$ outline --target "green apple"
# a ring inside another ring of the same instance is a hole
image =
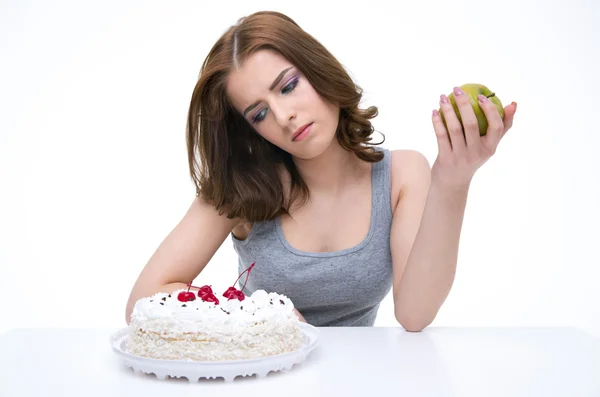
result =
[[[469,99],[478,122],[479,130],[479,135],[483,136],[487,133],[488,125],[487,119],[479,104],[478,95],[481,94],[487,97],[497,108],[502,119],[504,119],[504,111],[503,106],[499,98],[487,87],[481,84],[470,83],[460,86],[460,87]],[[459,121],[462,126],[462,119],[454,97],[454,92],[447,96],[454,109]],[[439,111],[445,126],[447,127],[443,113],[440,108]]]

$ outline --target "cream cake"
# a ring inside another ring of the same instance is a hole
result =
[[[188,289],[180,289],[171,293],[160,292],[137,301],[132,312],[127,343],[129,352],[144,357],[159,359],[201,361],[218,361],[252,359],[276,355],[297,350],[303,344],[303,335],[300,329],[300,321],[295,313],[292,301],[284,295],[258,290],[248,297],[240,290],[231,287],[219,296],[214,294],[210,286],[204,286],[195,291],[191,291],[192,285],[188,284]],[[253,265],[245,271],[252,269]]]

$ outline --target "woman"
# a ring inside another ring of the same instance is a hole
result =
[[[370,143],[373,130],[370,120],[377,115],[377,108],[360,109],[361,92],[338,62],[324,47],[287,16],[274,12],[259,12],[242,19],[217,41],[204,63],[190,103],[187,138],[190,172],[198,193],[182,220],[160,245],[134,284],[126,309],[127,323],[136,300],[160,291],[171,292],[193,281],[229,235],[239,256],[240,271],[257,262],[243,292],[248,295],[258,288],[285,294],[294,302],[300,319],[317,326],[373,326],[380,302],[392,288],[396,319],[407,331],[420,331],[432,322],[453,284],[461,227],[470,183],[476,170],[494,153],[501,138],[511,126],[516,104],[506,106],[504,120],[490,101],[480,102],[489,123],[487,135],[480,138],[472,106],[459,89],[455,93],[465,131],[444,94],[439,100],[448,129],[436,110],[431,117],[440,150],[432,168],[420,152],[409,150],[388,151]]]

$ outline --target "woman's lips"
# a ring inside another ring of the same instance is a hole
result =
[[[296,131],[293,136],[291,140],[295,142],[300,141],[306,137],[310,132],[312,128],[313,123],[310,123],[303,126]]]

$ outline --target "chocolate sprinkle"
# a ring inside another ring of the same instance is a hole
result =
[[[182,307],[187,307],[187,305],[185,304],[183,304]]]
[[[159,303],[162,305],[164,305],[164,303],[162,302]]]
[[[153,300],[150,300],[150,302],[153,302]]]
[[[285,304],[283,300],[281,298],[280,300],[280,304],[284,305]]]
[[[169,294],[168,296],[170,299],[171,295],[171,294]]]
[[[166,301],[166,297],[164,297],[163,296],[162,301]]]
[[[221,308],[222,311],[229,315],[231,313],[225,310],[225,309]]]

